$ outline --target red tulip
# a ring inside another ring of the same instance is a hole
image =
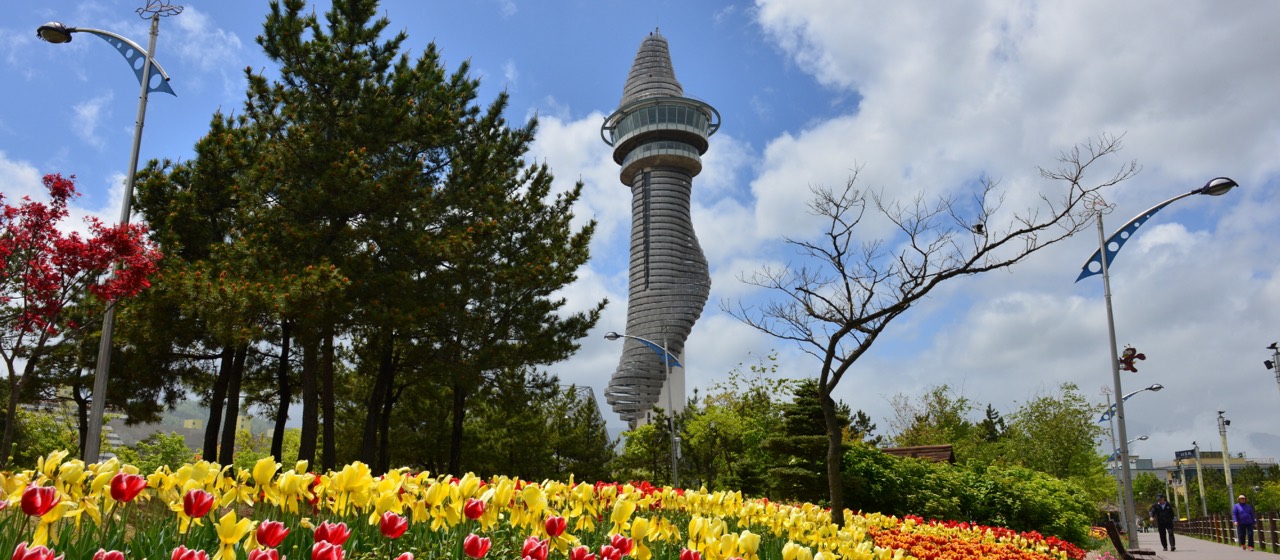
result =
[[[112,479],[110,483],[110,493],[112,498],[119,502],[131,502],[148,484],[147,480],[144,476],[119,472]]]
[[[28,549],[26,542],[18,544],[12,557],[12,560],[63,560],[63,555],[55,557],[53,551],[44,546],[36,546]]]
[[[590,549],[585,546],[579,546],[572,549],[569,554],[569,560],[595,560],[595,555],[590,553]]]
[[[55,487],[50,486],[40,487],[32,485],[28,487],[21,497],[21,507],[24,513],[28,515],[37,517],[42,516],[53,508],[60,500],[60,495]]]
[[[192,489],[186,493],[183,499],[183,509],[186,516],[193,518],[199,518],[203,517],[209,513],[215,502],[215,497],[210,493],[201,489]]]
[[[311,556],[311,560],[344,560],[344,552],[341,545],[323,541],[318,541],[313,546]]]
[[[565,518],[558,516],[554,516],[547,519],[544,524],[546,531],[550,537],[558,537],[566,531],[567,523]]]
[[[315,529],[314,536],[316,542],[327,542],[339,546],[345,543],[350,536],[350,532],[345,523],[339,523],[335,524],[325,521]]]
[[[701,553],[697,551],[691,550],[683,547],[679,555],[679,560],[701,560]]]
[[[549,546],[547,541],[538,539],[536,536],[529,536],[523,544],[521,558],[523,559],[538,560],[547,560],[549,553]]]
[[[269,548],[274,548],[280,545],[289,532],[289,529],[281,522],[269,520],[264,520],[259,524],[256,534],[256,538],[259,544]]]
[[[632,552],[634,545],[634,540],[619,534],[614,534],[611,538],[611,545],[620,552],[622,556],[628,555]]]
[[[599,556],[600,560],[620,560],[622,556],[620,551],[612,546],[613,545],[602,545],[599,551]]]
[[[100,548],[93,556],[93,560],[125,560],[123,552],[115,550],[109,551]]]
[[[398,538],[406,532],[408,525],[407,519],[393,512],[387,511],[382,514],[379,526],[380,532],[386,537],[392,539]]]
[[[248,555],[248,560],[280,560],[280,556],[278,550],[271,548],[264,549],[260,548],[255,548],[250,551]]]
[[[479,559],[484,557],[490,549],[491,543],[490,538],[483,538],[478,536],[473,533],[468,535],[463,542],[463,550],[466,555],[472,558]]]
[[[172,551],[171,560],[209,560],[206,552],[202,550],[190,550],[183,546],[179,546]]]
[[[464,514],[468,520],[475,520],[481,517],[485,511],[485,505],[483,501],[472,498],[469,498],[464,505]]]
[[[404,552],[395,558],[395,560],[414,560],[414,556],[412,552]]]

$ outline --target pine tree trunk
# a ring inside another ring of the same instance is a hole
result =
[[[283,445],[288,417],[288,410],[292,399],[291,384],[289,384],[291,327],[292,323],[288,321],[283,321],[281,327],[281,352],[276,374],[278,403],[272,437],[271,452],[276,461],[283,461]]]
[[[218,457],[219,426],[221,426],[224,402],[230,373],[234,363],[234,350],[230,347],[225,347],[221,352],[221,358],[218,373],[211,390],[209,401],[209,413],[206,424],[202,457],[204,460],[213,461]]]
[[[463,439],[463,431],[466,394],[465,389],[460,381],[455,380],[452,387],[453,397],[453,405],[449,463],[449,473],[456,476],[461,474],[461,450]]]
[[[244,365],[247,358],[247,346],[243,345],[236,349],[226,393],[225,417],[223,424],[218,461],[220,465],[229,465],[234,463],[235,444],[238,428],[238,422],[240,406],[240,390],[243,378]]]
[[[317,470],[315,464],[316,446],[318,438],[318,393],[317,389],[318,349],[317,341],[313,339],[300,342],[303,351],[301,374],[302,420],[299,453],[298,457],[299,461],[307,461],[313,471]]]
[[[361,461],[369,465],[376,464],[378,436],[380,424],[380,418],[384,412],[385,399],[391,385],[394,373],[393,366],[394,337],[390,334],[390,329],[385,329],[379,333],[379,362],[374,384],[370,392],[366,413],[363,437],[360,457]]]
[[[322,399],[323,433],[322,466],[325,471],[336,469],[336,436],[334,368],[334,353],[332,327],[330,325],[322,341],[322,362],[321,366],[322,384]]]

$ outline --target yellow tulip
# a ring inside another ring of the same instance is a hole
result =
[[[742,556],[748,560],[756,556],[761,539],[760,535],[754,534],[747,530],[743,530],[738,537],[738,548]]]
[[[636,503],[628,499],[622,498],[615,502],[610,518],[614,526],[610,531],[611,534],[619,534],[625,532],[629,526],[629,519],[636,509]]]
[[[651,550],[644,544],[651,528],[651,523],[648,518],[638,517],[632,521],[631,530],[631,537],[634,542],[634,547],[632,555],[636,560],[649,560],[652,554]]]
[[[252,521],[247,518],[238,520],[234,511],[230,511],[219,520],[215,527],[220,543],[218,551],[214,556],[214,560],[236,560],[235,545],[252,529]]]
[[[252,476],[257,486],[261,488],[269,485],[281,466],[280,464],[275,461],[274,457],[268,456],[257,461],[252,470]]]

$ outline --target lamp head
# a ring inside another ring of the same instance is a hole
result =
[[[1139,438],[1136,439],[1140,441],[1145,441],[1149,439],[1149,436],[1145,435],[1137,437]]]
[[[1153,384],[1150,386],[1146,389],[1153,392],[1157,392],[1163,389],[1164,387],[1163,385],[1156,383],[1158,384]]]
[[[604,338],[608,340],[613,341],[617,340],[623,336],[615,332],[611,332],[605,333]]]
[[[1276,350],[1278,349],[1278,344],[1280,344],[1280,343],[1274,342],[1267,347],[1267,349]]]
[[[1225,177],[1218,177],[1209,181],[1206,185],[1195,191],[1198,194],[1204,194],[1214,196],[1221,196],[1239,185],[1232,179]]]
[[[60,22],[49,22],[37,28],[37,36],[41,39],[47,42],[57,44],[70,42],[72,39],[72,33],[75,28],[70,28]]]

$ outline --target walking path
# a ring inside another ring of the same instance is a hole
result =
[[[1176,536],[1176,551],[1161,551],[1158,534],[1153,533],[1144,533],[1139,537],[1142,548],[1156,550],[1159,558],[1163,560],[1223,560],[1234,559],[1267,558],[1270,554],[1260,549],[1253,552],[1243,550],[1236,546],[1218,543],[1182,534]],[[1112,550],[1112,557],[1117,557]]]

